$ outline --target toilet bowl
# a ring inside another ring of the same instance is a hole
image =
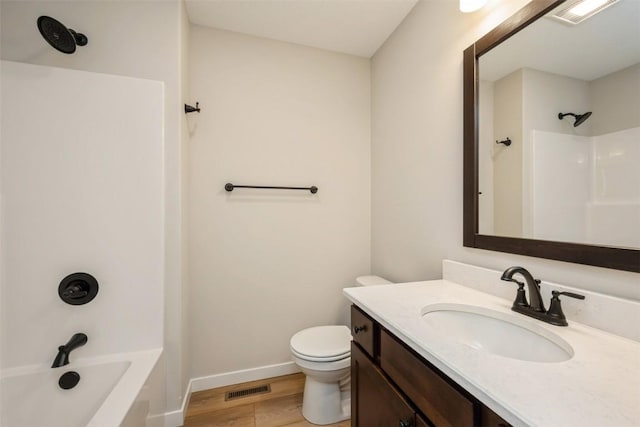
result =
[[[290,339],[290,348],[293,359],[305,375],[305,382],[302,412],[305,419],[314,424],[323,425],[336,423],[350,418],[350,356],[351,334],[350,330],[347,326],[339,325],[310,327],[297,333]],[[356,279],[357,284],[361,286],[381,285],[392,283],[376,276],[361,276]]]

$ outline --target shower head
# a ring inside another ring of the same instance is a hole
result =
[[[59,51],[68,54],[74,53],[76,49],[76,45],[83,46],[88,43],[88,39],[84,34],[78,33],[71,29],[66,28],[64,25],[55,19],[48,16],[40,16],[37,21],[38,28],[41,34],[50,45]]]
[[[592,112],[586,112],[586,113],[579,115],[572,113],[560,113],[559,112],[558,117],[561,121],[565,116],[572,116],[575,118],[574,127],[578,126],[584,122],[591,116]]]

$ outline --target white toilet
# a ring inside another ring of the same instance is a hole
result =
[[[305,419],[314,424],[323,425],[339,422],[350,418],[350,352],[351,332],[347,326],[339,325],[310,327],[297,333],[290,339],[290,347],[294,361],[306,376],[305,383],[302,412]],[[392,283],[377,276],[361,276],[356,279],[356,283],[361,286],[367,286],[387,284]]]

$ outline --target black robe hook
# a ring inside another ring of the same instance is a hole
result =
[[[201,111],[199,107],[199,102],[196,102],[196,106],[194,107],[190,105],[186,104],[184,106],[185,113],[199,112]]]

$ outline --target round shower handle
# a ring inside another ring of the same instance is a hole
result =
[[[354,328],[353,329],[355,334],[366,331],[366,325],[362,325],[364,326],[354,326]]]
[[[95,277],[87,273],[80,272],[67,275],[60,283],[58,287],[58,293],[60,298],[65,302],[71,305],[83,305],[93,300],[96,296],[99,289],[99,285]]]

